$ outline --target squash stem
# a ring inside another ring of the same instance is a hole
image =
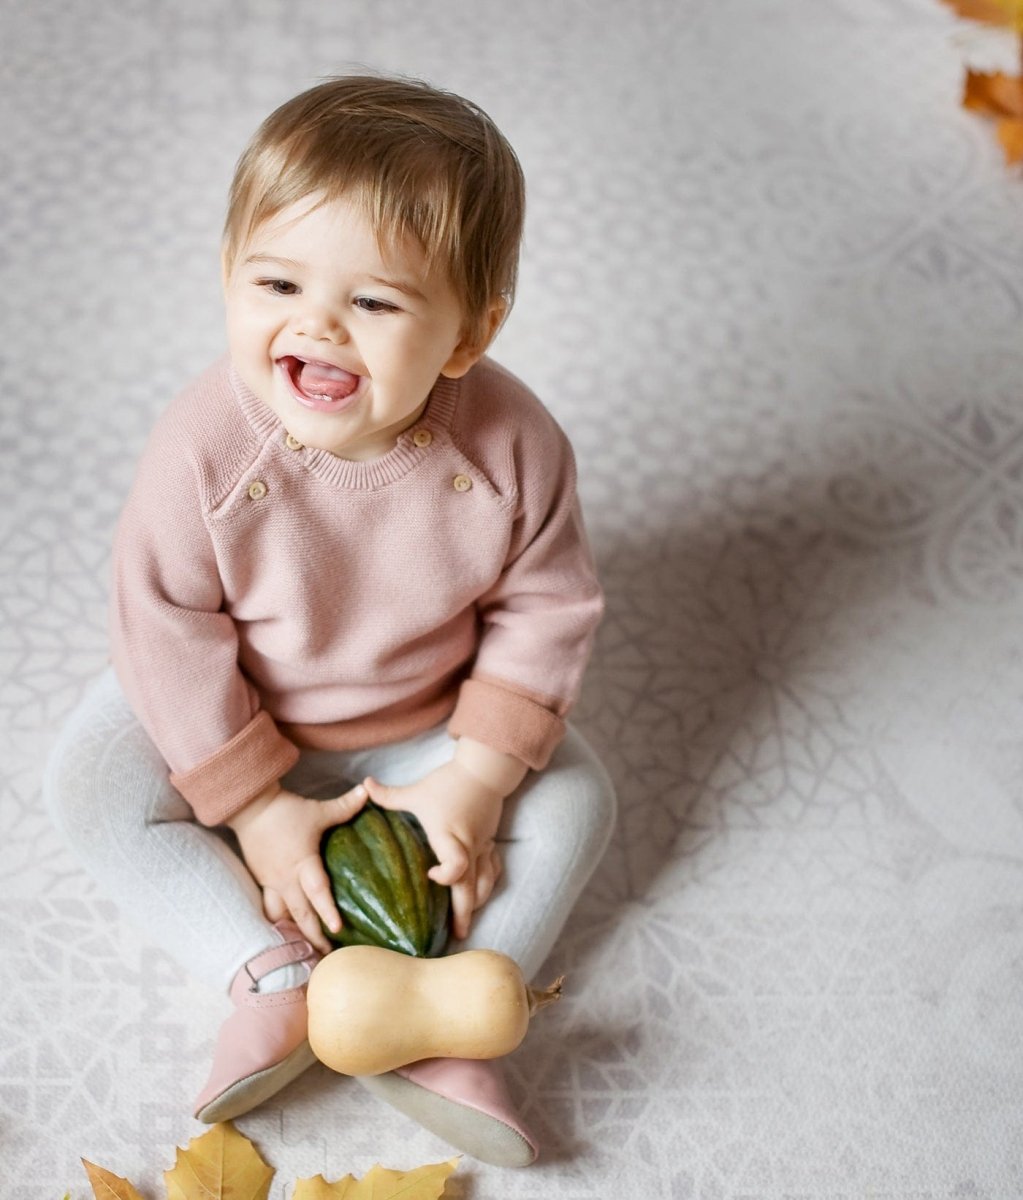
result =
[[[564,976],[560,976],[545,989],[537,989],[529,988],[529,1011],[531,1016],[541,1009],[561,999],[563,988]]]

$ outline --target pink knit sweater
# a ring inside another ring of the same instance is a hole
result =
[[[224,360],[212,367],[175,401],[156,424],[120,521],[114,547],[111,617],[112,660],[131,703],[170,768],[172,780],[204,824],[220,824],[296,763],[299,747],[349,749],[403,739],[450,717],[449,732],[474,738],[541,769],[564,732],[563,719],[577,695],[603,604],[579,513],[572,451],[557,423],[521,382],[487,359],[459,381],[440,379],[420,420],[384,458],[355,463],[297,444]]]

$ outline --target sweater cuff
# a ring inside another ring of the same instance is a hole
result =
[[[170,780],[192,807],[198,821],[205,826],[221,825],[295,765],[299,757],[299,749],[281,734],[269,714],[262,710],[231,740],[197,766],[181,774],[171,773]]]
[[[457,703],[447,728],[452,737],[466,736],[479,741],[499,751],[515,756],[534,770],[543,770],[566,731],[563,719],[533,699],[506,686],[477,679],[467,679],[462,683]]]

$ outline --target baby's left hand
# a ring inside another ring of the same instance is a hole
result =
[[[413,813],[421,823],[439,862],[428,873],[438,883],[451,887],[453,934],[459,941],[468,935],[473,913],[490,897],[501,869],[495,838],[501,817],[504,796],[488,787],[455,759],[431,772],[414,784],[394,787],[386,786],[369,777],[363,781],[371,799],[381,807]]]

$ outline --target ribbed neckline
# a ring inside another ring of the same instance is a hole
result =
[[[436,436],[450,429],[458,393],[458,381],[441,376],[431,391],[425,410],[416,424],[399,435],[395,447],[381,458],[365,461],[351,461],[336,456],[327,451],[305,447],[300,452],[303,464],[316,476],[338,487],[354,490],[368,490],[385,486],[402,478],[426,457],[430,450],[415,445],[413,438],[414,430],[427,428]],[[250,390],[232,363],[229,369],[230,383],[244,417],[261,442],[276,437],[283,441],[287,431],[278,416]]]

